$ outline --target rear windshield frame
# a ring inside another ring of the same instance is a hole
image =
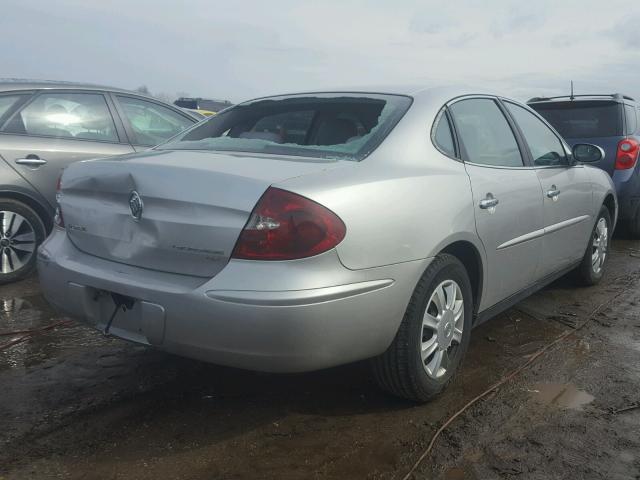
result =
[[[402,119],[413,103],[413,97],[407,95],[365,92],[347,92],[314,92],[266,97],[262,97],[238,104],[226,109],[220,113],[196,124],[192,127],[154,148],[158,150],[181,150],[221,152],[234,154],[269,155],[339,160],[361,161],[371,154],[387,137]],[[339,99],[343,98],[356,100],[360,99],[381,100],[387,102],[392,101],[396,103],[390,116],[383,125],[381,130],[372,135],[356,153],[348,153],[321,149],[319,145],[310,145],[314,148],[302,145],[298,148],[283,145],[285,151],[277,151],[278,144],[274,142],[274,147],[267,150],[208,148],[176,148],[176,146],[197,129],[219,122],[231,113],[238,109],[258,103],[295,99]]]
[[[532,108],[557,130],[563,138],[586,138],[615,137],[624,136],[625,125],[624,118],[624,107],[622,103],[614,100],[569,100],[565,101],[533,102],[528,105]],[[558,118],[548,114],[549,112],[558,111],[573,112],[586,108],[593,109],[599,108],[603,110],[607,108],[615,109],[617,111],[605,113],[615,119],[615,125],[609,127],[610,130],[600,130],[596,132],[574,131],[570,131],[558,122]]]

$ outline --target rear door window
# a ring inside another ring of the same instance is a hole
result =
[[[544,117],[564,138],[590,138],[616,136],[623,135],[621,106],[618,102],[604,101],[568,101],[544,103],[532,103],[530,106]]]
[[[523,166],[523,160],[515,137],[507,120],[495,101],[487,98],[479,98],[458,101],[450,107],[459,139],[462,143],[467,154],[469,162],[478,164],[495,166],[518,167]]]
[[[624,106],[625,112],[626,121],[626,125],[627,135],[632,135],[636,133],[637,127],[637,123],[636,108],[633,106],[625,104]]]
[[[551,166],[568,165],[568,160],[562,143],[548,126],[531,112],[520,106],[509,102],[504,103],[520,128],[524,136],[536,166]]]
[[[134,137],[131,141],[136,145],[146,145],[151,146],[159,144],[180,133],[195,123],[195,121],[163,105],[138,98],[118,95],[117,97],[123,109],[125,116],[129,123]]]
[[[105,99],[102,94],[94,93],[78,93],[53,92],[40,94],[12,117],[5,126],[3,131],[11,133],[72,139],[113,142],[117,142],[118,138],[113,120]]]

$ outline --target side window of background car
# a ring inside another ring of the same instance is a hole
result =
[[[504,115],[494,100],[485,98],[460,100],[449,108],[454,118],[459,140],[463,143],[469,162],[483,165],[517,167],[523,166],[523,160],[515,137]]]
[[[626,119],[626,130],[628,135],[634,135],[637,129],[637,125],[636,108],[630,105],[625,104],[624,107]]]
[[[4,128],[4,132],[39,136],[113,142],[118,142],[115,126],[103,95],[90,93],[54,93],[42,93],[9,120]]]
[[[122,107],[124,113],[131,127],[134,137],[130,140],[137,145],[147,145],[151,146],[159,144],[183,131],[195,122],[169,108],[156,103],[138,98],[118,95],[117,97]]]
[[[444,108],[439,114],[436,120],[432,135],[432,141],[442,151],[452,157],[456,156],[455,148],[451,129]]]
[[[534,165],[539,166],[549,166],[568,165],[568,160],[562,143],[549,127],[531,112],[524,108],[515,104],[509,102],[505,102],[506,107],[512,115],[522,131],[533,157]]]

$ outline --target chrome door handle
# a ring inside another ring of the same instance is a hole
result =
[[[488,197],[480,201],[479,206],[482,209],[490,209],[495,207],[499,204],[499,200],[496,198],[491,197],[491,198]]]
[[[561,192],[555,185],[552,185],[551,189],[546,192],[547,197],[553,199],[557,199],[557,198]]]
[[[47,161],[43,159],[37,158],[20,158],[15,160],[15,163],[32,167],[38,167],[47,163]]]

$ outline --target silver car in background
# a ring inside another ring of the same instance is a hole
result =
[[[240,104],[198,125],[168,143],[144,153],[72,164],[60,181],[58,226],[38,251],[40,281],[47,299],[67,314],[87,322],[106,333],[178,354],[224,365],[271,372],[304,372],[369,358],[378,384],[394,394],[424,402],[445,388],[463,359],[473,327],[571,270],[583,284],[594,284],[601,279],[618,208],[611,179],[602,171],[582,164],[600,160],[602,149],[582,143],[571,151],[558,134],[530,108],[512,100],[471,90],[442,89],[307,93],[263,98]]]
[[[115,88],[65,82],[0,80],[0,285],[23,278],[33,271],[36,261],[36,248],[51,230],[54,216],[56,184],[63,168],[75,161],[141,151],[165,141],[191,126],[200,119],[197,115],[187,113],[176,107],[147,96]]]

